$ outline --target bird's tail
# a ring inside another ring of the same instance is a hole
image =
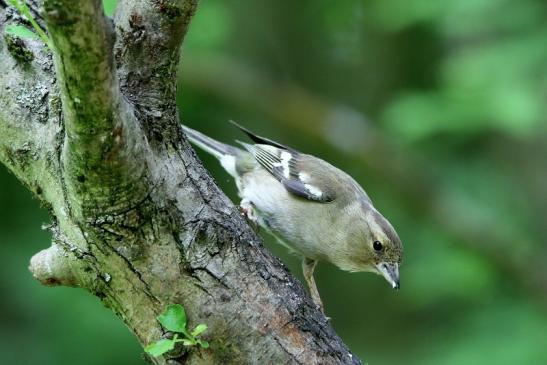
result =
[[[237,159],[243,151],[236,147],[219,142],[195,130],[183,125],[182,127],[190,142],[217,158],[225,170],[232,176],[237,177],[236,166]]]
[[[183,125],[182,127],[185,133],[191,142],[200,148],[214,156],[220,160],[223,156],[228,155],[236,156],[239,148],[226,144],[222,143],[211,138],[199,132],[188,127]]]

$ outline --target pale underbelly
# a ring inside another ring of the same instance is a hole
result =
[[[280,243],[299,254],[314,259],[322,260],[328,258],[328,250],[332,245],[335,238],[332,229],[334,219],[329,211],[330,205],[310,201],[296,197],[287,192],[281,183],[274,178],[267,172],[263,170],[253,172],[251,176],[244,176],[242,180],[240,195],[252,204],[258,217],[259,224],[276,238]]]

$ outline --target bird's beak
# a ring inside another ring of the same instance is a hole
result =
[[[399,268],[397,263],[388,263],[382,262],[378,264],[377,263],[376,268],[381,275],[391,284],[394,289],[398,290],[400,287],[399,272]]]

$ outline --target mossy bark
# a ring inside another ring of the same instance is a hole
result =
[[[360,364],[349,351],[284,266],[263,248],[262,243],[206,172],[183,136],[178,120],[175,98],[180,45],[196,5],[195,0],[120,0],[114,21],[103,16],[101,1],[44,0],[44,18],[39,17],[39,1],[29,2],[40,24],[47,27],[54,46],[54,56],[37,40],[20,40],[20,47],[33,56],[21,58],[14,54],[4,37],[0,37],[0,62],[8,72],[0,73],[0,160],[26,185],[51,213],[53,245],[32,257],[30,268],[35,277],[45,285],[65,285],[82,287],[95,295],[121,318],[144,345],[165,336],[155,317],[169,304],[180,303],[187,309],[190,325],[205,323],[210,327],[204,337],[212,346],[208,349],[179,349],[162,357],[149,360],[157,364]],[[25,21],[0,0],[0,32],[6,24]]]

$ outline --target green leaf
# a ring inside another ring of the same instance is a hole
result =
[[[163,354],[173,349],[175,345],[175,341],[167,339],[163,339],[151,344],[150,344],[144,348],[144,351],[155,357],[161,356]]]
[[[164,328],[168,330],[173,332],[186,333],[186,314],[184,308],[178,304],[169,305],[163,313],[158,316],[158,320]]]
[[[25,0],[10,0],[10,2],[18,11],[24,15],[26,14],[24,14],[28,9]]]
[[[207,341],[203,340],[197,340],[197,342],[201,348],[205,349],[209,348],[209,343]]]
[[[29,29],[23,26],[17,25],[9,25],[5,27],[5,33],[9,34],[14,35],[21,38],[25,38],[40,39],[39,35],[35,33]]]
[[[37,35],[49,49],[53,49],[49,38],[45,32],[37,23],[30,12],[30,10],[26,4],[25,0],[10,0],[10,3],[17,9],[20,14],[30,22],[36,33],[36,35],[26,28],[21,26],[11,26],[6,27],[5,31],[9,34],[13,34],[20,37],[33,38]]]
[[[187,339],[183,339],[182,341],[183,345],[188,346],[194,346],[196,344],[193,340]]]
[[[117,4],[117,0],[103,0],[103,7],[104,11],[107,16],[112,17]]]
[[[198,324],[191,333],[192,336],[195,337],[199,336],[201,334],[205,331],[206,331],[208,327],[207,326],[206,324]]]

